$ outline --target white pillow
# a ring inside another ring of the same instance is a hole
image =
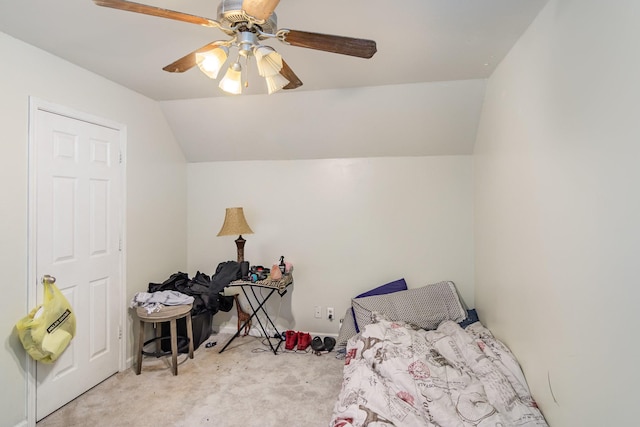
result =
[[[410,289],[389,294],[352,299],[352,304],[358,328],[362,330],[366,325],[372,323],[372,312],[382,313],[391,320],[398,320],[407,322],[428,330],[436,329],[442,321],[449,320],[460,322],[466,318],[466,311],[463,306],[456,291],[454,283],[450,281],[445,281],[415,289]]]

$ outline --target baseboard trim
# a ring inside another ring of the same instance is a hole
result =
[[[229,324],[223,325],[214,325],[213,328],[214,333],[219,334],[235,334],[237,331],[237,327],[233,325]],[[259,327],[253,326],[252,327],[249,332],[250,336],[258,337],[262,337],[264,335]],[[338,337],[338,333],[327,333],[313,332],[309,332],[312,337],[319,336],[324,337],[328,336],[336,338]],[[271,332],[272,328],[268,328],[268,332]],[[281,333],[285,331],[284,329],[280,329]]]
[[[133,356],[128,357],[125,362],[125,370],[131,368],[134,364],[134,356],[132,355]]]
[[[28,425],[28,421],[26,420],[24,420],[20,422],[19,423],[14,425],[14,427],[27,427]]]

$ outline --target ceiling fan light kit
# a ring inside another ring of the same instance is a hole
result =
[[[265,78],[267,85],[268,94],[272,94],[290,84],[290,81],[283,77],[280,73],[283,67],[283,61],[281,55],[275,51],[271,46],[259,46],[254,49],[254,55],[255,57],[259,75]]]
[[[272,76],[279,73],[282,68],[282,57],[272,48],[268,46],[259,46],[254,49],[254,53],[258,70],[260,76],[265,77]]]
[[[267,84],[268,93],[269,95],[283,88],[290,83],[290,82],[279,74],[274,74],[276,75],[264,77]]]
[[[233,94],[240,94],[242,91],[242,76],[240,63],[236,62],[231,64],[226,73],[224,77],[219,84],[220,89],[228,93]]]
[[[208,51],[196,53],[196,61],[200,70],[206,75],[215,80],[227,59],[229,51],[226,46],[219,46]]]
[[[175,20],[219,29],[231,38],[227,40],[212,42],[162,68],[167,72],[182,73],[196,66],[209,77],[215,80],[228,59],[230,47],[238,49],[238,59],[230,65],[224,77],[220,80],[219,87],[227,93],[242,94],[243,76],[239,58],[244,57],[247,66],[249,57],[255,57],[259,75],[265,79],[268,93],[271,94],[282,89],[288,90],[302,86],[302,82],[273,47],[261,44],[261,40],[274,39],[289,45],[362,58],[371,58],[377,50],[375,41],[370,40],[277,28],[277,17],[274,11],[280,0],[223,0],[218,7],[218,20],[211,19],[137,3],[126,0],[93,0],[96,5]],[[243,85],[249,86],[246,80]]]

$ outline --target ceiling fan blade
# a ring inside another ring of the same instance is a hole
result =
[[[156,7],[123,0],[93,0],[96,5],[101,6],[144,14],[166,18],[209,27],[219,27],[220,25],[217,21],[210,19],[184,13]]]
[[[364,58],[370,58],[377,52],[376,42],[372,40],[362,39],[340,36],[309,32],[294,30],[282,30],[284,42],[294,46],[309,48],[324,51]]]
[[[258,20],[266,20],[273,12],[277,6],[280,0],[243,0],[242,4],[242,8],[245,12],[245,13]]]
[[[298,77],[288,65],[283,59],[282,62],[282,68],[279,73],[290,82],[282,88],[284,89],[295,89],[303,85],[302,81]]]
[[[181,73],[186,71],[192,68],[197,65],[196,54],[214,49],[216,47],[222,45],[218,42],[212,42],[188,54],[168,65],[163,68],[164,71],[177,73]]]

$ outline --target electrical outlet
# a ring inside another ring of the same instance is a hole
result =
[[[322,311],[321,306],[315,306],[315,318],[322,318],[321,311]]]
[[[334,318],[334,308],[332,307],[327,307],[327,318],[332,321]]]

